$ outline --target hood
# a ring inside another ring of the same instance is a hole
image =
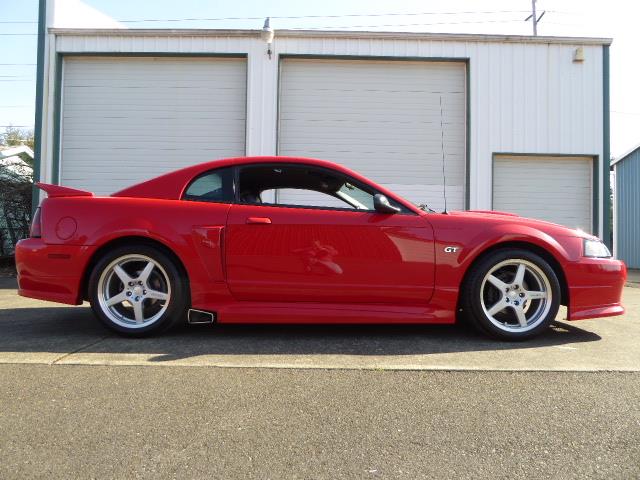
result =
[[[467,211],[452,211],[447,214],[456,217],[481,219],[495,223],[508,223],[528,226],[536,229],[553,236],[564,236],[593,239],[598,238],[593,235],[576,228],[571,228],[558,224],[542,220],[523,217],[513,213],[487,210],[471,210]]]

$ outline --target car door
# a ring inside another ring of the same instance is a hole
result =
[[[434,260],[433,231],[427,220],[413,212],[386,214],[365,210],[317,205],[291,204],[305,202],[293,199],[287,204],[239,203],[232,205],[229,212],[225,237],[225,259],[228,285],[235,298],[242,301],[395,304],[427,304],[434,286]]]

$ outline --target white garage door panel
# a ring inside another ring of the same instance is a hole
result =
[[[442,208],[442,157],[441,130],[444,130],[448,207],[459,209],[464,207],[466,98],[465,89],[465,64],[455,62],[421,62],[313,59],[284,59],[281,68],[278,151],[281,155],[317,157],[337,162],[357,171],[417,203],[426,203],[435,208]],[[441,129],[440,100],[441,96],[443,105],[443,129]],[[286,196],[280,196],[280,202],[287,202]]]
[[[494,161],[493,209],[516,213],[523,216],[541,219],[565,225],[573,228],[578,227],[586,231],[592,231],[592,182],[593,160],[589,157],[538,157],[516,156],[498,156]]]
[[[138,182],[175,169],[216,158],[245,155],[246,93],[246,61],[242,59],[155,57],[68,57],[64,59],[63,80],[61,147],[61,184],[91,190],[99,194],[108,194]]]

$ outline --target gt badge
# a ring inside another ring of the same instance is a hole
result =
[[[444,248],[444,252],[447,253],[455,253],[458,251],[458,247],[450,246],[448,246]]]

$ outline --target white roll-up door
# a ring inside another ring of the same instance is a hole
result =
[[[505,156],[494,157],[493,188],[493,210],[515,213],[527,217],[545,220],[590,232],[592,231],[593,173],[593,159],[589,157]]]
[[[245,155],[246,93],[246,60],[230,58],[178,57],[70,57],[64,58],[62,102],[60,181],[63,185],[90,190],[99,194],[108,194],[138,182],[178,168],[218,158]]]
[[[437,209],[443,208],[442,135],[444,140],[445,171],[449,209],[463,209],[465,196],[466,82],[465,64],[459,62],[351,60],[285,58],[281,63],[279,105],[278,151],[279,155],[315,157],[337,162],[357,171],[400,194],[414,203],[426,203]],[[287,203],[286,193],[278,198],[281,203]],[[442,99],[442,128],[440,105]]]

